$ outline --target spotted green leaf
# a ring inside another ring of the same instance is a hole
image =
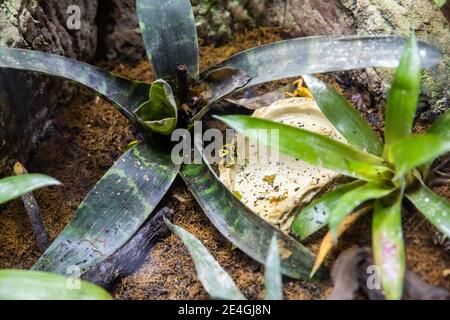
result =
[[[250,257],[264,265],[274,232],[279,240],[279,244],[286,256],[281,262],[282,273],[287,276],[298,279],[307,279],[315,259],[313,254],[298,242],[281,232],[254,213],[238,200],[222,183],[215,173],[205,162],[201,164],[184,165],[180,172],[181,176],[209,219],[219,231],[223,235],[232,243]],[[318,274],[319,278],[324,275],[323,269]]]
[[[108,171],[90,192],[80,205],[74,217],[32,268],[36,270],[48,271],[60,274],[67,274],[75,265],[83,273],[102,261],[126,243],[152,213],[155,207],[166,193],[179,171],[179,167],[172,163],[170,156],[156,149],[147,142],[143,142],[127,151]]]
[[[23,174],[25,175],[14,176],[5,178],[0,180],[0,204],[2,204],[24,195],[36,189],[48,186],[60,185],[60,182],[50,177],[40,174]]]
[[[156,80],[151,86],[149,100],[140,106],[135,112],[138,117],[139,121],[141,121],[153,132],[165,135],[169,135],[176,128],[178,116],[177,105],[171,88],[169,84],[163,80]]]
[[[328,220],[329,226],[334,242],[337,242],[338,233],[338,229],[348,215],[352,213],[354,210],[367,201],[381,198],[388,195],[395,190],[393,187],[388,187],[372,183],[367,183],[347,192],[341,197],[334,207],[331,208]]]
[[[317,37],[308,37],[286,40],[261,46],[239,53],[211,68],[210,70],[223,67],[229,67],[241,70],[253,77],[245,87],[248,87],[266,82],[308,74],[320,73],[371,67],[378,67],[393,68],[397,67],[403,49],[406,42],[405,38],[394,36],[321,36]],[[423,67],[430,67],[437,64],[442,53],[426,42],[420,42],[419,46]]]
[[[150,89],[150,85],[146,83],[130,80],[114,75],[103,70],[85,63],[48,53],[23,49],[7,48],[0,48],[0,68],[5,68],[34,71],[48,75],[74,81],[91,89],[105,98],[116,106],[120,112],[130,120],[134,119],[133,111],[143,103],[148,100],[148,94]]]
[[[393,82],[389,94],[386,107],[385,122],[385,136],[386,146],[410,135],[416,113],[418,101],[420,93],[421,69],[421,50],[418,45],[414,34],[412,34],[408,41],[401,58],[399,66],[396,70]]]
[[[199,71],[199,54],[195,20],[189,0],[136,0],[136,6],[140,27],[149,58],[152,62],[156,77],[164,79],[173,78],[175,69],[177,64],[184,64],[188,66],[188,73],[191,78],[196,78]]]
[[[50,273],[25,270],[0,270],[0,300],[108,300],[112,299],[111,295],[102,288],[88,282],[64,277],[63,276]]]
[[[450,151],[450,141],[444,138],[430,134],[423,134],[425,135],[412,136],[402,139],[391,145],[389,149],[389,154],[396,167],[396,176],[400,177],[417,167],[431,162],[438,157],[446,152]]]
[[[394,197],[380,199],[376,201],[374,210],[372,232],[372,243],[374,254],[374,260],[379,269],[382,288],[387,299],[394,300],[401,299],[403,290],[403,284],[405,268],[405,256],[402,232],[401,213],[401,203],[402,197],[398,195]]]
[[[271,240],[270,244],[269,249],[265,263],[265,300],[283,300],[283,289],[281,269],[280,257],[277,239],[276,235],[274,235]]]
[[[421,184],[417,189],[407,192],[407,197],[424,216],[439,230],[447,237],[450,238],[450,203],[437,195],[423,184]]]
[[[330,212],[339,202],[342,196],[348,192],[364,184],[364,181],[354,181],[340,186],[335,189],[312,201],[307,207],[303,208],[295,218],[292,225],[292,232],[302,240],[311,235],[326,225]]]
[[[450,138],[450,108],[446,113],[432,125],[427,132],[431,134],[441,136],[441,137],[449,140]]]
[[[334,89],[326,84],[322,81],[312,76],[303,76],[304,81],[313,94],[314,98],[322,112],[340,133],[346,138],[349,143],[363,151],[380,156],[383,151],[383,144],[380,138],[369,125],[347,101],[347,100]]]
[[[268,146],[276,147],[279,151],[314,165],[320,166],[343,174],[349,176],[362,179],[368,181],[382,181],[389,178],[391,174],[389,169],[384,166],[384,161],[380,158],[363,152],[351,146],[336,141],[332,139],[319,134],[287,125],[263,119],[246,116],[233,115],[233,116],[216,117],[229,126],[249,137],[257,140]],[[265,132],[272,130],[279,134],[261,134],[261,130]]]
[[[245,300],[245,297],[238,288],[229,275],[220,265],[215,259],[204,245],[193,235],[182,228],[171,223],[164,217],[165,222],[171,231],[179,237],[187,248],[194,262],[198,277],[204,288],[213,299],[238,300]]]

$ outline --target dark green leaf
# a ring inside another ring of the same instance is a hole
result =
[[[381,284],[387,299],[399,299],[402,297],[405,266],[404,246],[403,242],[401,218],[401,203],[402,197],[398,195],[394,197],[376,200],[374,211],[372,231],[372,243],[374,254],[374,260],[379,269],[380,273]]]
[[[73,219],[32,268],[36,270],[47,271],[62,274],[66,274],[71,266],[78,266],[82,274],[120,248],[142,225],[168,190],[180,169],[172,163],[170,156],[155,149],[147,142],[143,142],[127,151],[110,169],[90,192],[80,205]]]
[[[375,156],[362,152],[351,146],[343,144],[325,136],[305,130],[272,121],[245,116],[237,116],[216,117],[231,127],[245,135],[260,141],[268,146],[277,147],[279,151],[314,165],[320,166],[349,176],[369,181],[381,181],[390,177],[390,170],[384,166],[383,160]],[[261,130],[274,130],[278,133],[278,137],[272,141],[272,134],[260,134]]]
[[[286,92],[294,91],[296,87],[294,84],[289,84],[274,91],[266,93],[265,94],[249,98],[233,99],[225,99],[232,103],[246,108],[251,110],[255,110],[261,108],[269,106],[276,101],[281,100],[286,98]]]
[[[149,100],[143,104],[136,110],[136,114],[143,123],[153,132],[165,135],[169,135],[176,128],[178,116],[177,105],[170,85],[163,80],[158,80],[153,83],[151,87]]]
[[[32,191],[43,187],[56,185],[60,185],[60,182],[50,177],[44,175],[38,174],[23,174],[25,175],[14,176],[5,178],[0,180],[0,204],[2,204],[24,195]]]
[[[221,68],[212,71],[203,77],[205,78],[195,85],[194,90],[196,86],[202,92],[201,94],[202,100],[201,105],[205,105],[201,109],[191,120],[191,124],[201,119],[209,110],[214,103],[222,98],[247,84],[251,77],[242,71],[237,69],[229,68]]]
[[[150,88],[149,84],[130,80],[114,75],[96,67],[57,55],[41,52],[21,49],[9,48],[0,48],[0,68],[7,68],[34,71],[48,75],[74,81],[87,87],[93,90],[115,105],[124,116],[131,120],[134,119],[133,111],[143,103],[148,100],[148,96]]]
[[[236,300],[245,300],[245,297],[238,288],[229,275],[220,265],[215,259],[204,245],[193,235],[182,228],[171,223],[164,217],[165,222],[172,232],[176,234],[182,241],[189,251],[195,265],[198,277],[204,288],[213,299]]]
[[[407,197],[423,214],[429,221],[447,237],[450,238],[450,203],[444,199],[438,196],[428,188],[425,185],[421,184],[419,188],[415,190],[411,191],[407,193]]]
[[[411,170],[417,167],[430,162],[446,152],[450,151],[450,141],[444,138],[430,134],[423,134],[425,135],[412,136],[402,139],[396,142],[389,147],[389,156],[395,164],[396,170],[396,177],[399,178]]]
[[[409,39],[401,58],[400,63],[396,71],[392,85],[389,94],[386,107],[385,124],[385,141],[387,146],[397,141],[410,135],[416,113],[418,100],[420,93],[421,69],[421,58],[419,49],[414,33]]]
[[[429,128],[428,133],[440,136],[446,139],[450,139],[450,108],[446,113]]]
[[[0,300],[108,300],[112,299],[111,295],[102,288],[88,282],[77,279],[72,279],[50,273],[25,270],[0,270]]]
[[[301,210],[294,220],[292,226],[292,231],[302,240],[314,233],[326,225],[331,209],[335,207],[339,202],[342,196],[348,192],[364,184],[364,181],[356,181],[337,187],[336,189],[325,194],[319,198],[314,200],[305,208]]]
[[[173,78],[175,69],[177,64],[184,64],[188,66],[188,73],[191,78],[196,78],[199,71],[199,54],[195,20],[189,0],[136,0],[136,6],[139,18],[139,23],[148,55],[152,63],[157,78]]]
[[[320,80],[312,76],[303,76],[304,81],[313,94],[314,98],[322,112],[340,133],[346,138],[349,143],[363,151],[380,156],[382,155],[383,149],[383,144],[380,138],[352,106],[348,103],[346,99],[335,90]]]
[[[237,54],[210,69],[225,67],[240,69],[254,78],[245,86],[247,87],[266,82],[308,74],[320,73],[371,67],[382,67],[393,68],[397,66],[404,46],[406,42],[405,38],[394,36],[326,36],[322,37],[309,37],[286,40],[257,47]],[[423,67],[429,67],[437,64],[441,55],[440,51],[429,44],[422,42],[419,45]]]
[[[282,259],[282,273],[292,278],[301,279],[307,279],[314,262],[314,257],[309,250],[293,239],[287,236],[258,216],[244,205],[225,187],[217,176],[206,163],[183,166],[180,172],[182,177],[207,216],[219,231],[233,244],[249,256],[264,265],[273,235],[275,232],[286,258]]]
[[[280,257],[277,239],[276,235],[274,235],[271,240],[265,264],[265,300],[283,300],[283,289]]]
[[[345,219],[347,215],[351,213],[358,207],[362,204],[369,200],[378,199],[388,195],[389,194],[394,191],[394,187],[387,187],[379,185],[372,183],[367,183],[347,192],[341,197],[335,207],[331,208],[329,217],[328,222],[333,238],[334,242],[337,242],[337,237],[339,227]]]

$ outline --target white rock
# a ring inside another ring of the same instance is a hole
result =
[[[235,138],[236,142],[236,161],[234,165],[226,167],[223,161],[220,166],[220,178],[228,188],[240,197],[242,202],[267,221],[288,234],[298,208],[302,207],[309,203],[315,196],[328,190],[340,175],[332,171],[311,165],[295,158],[282,154],[275,156],[263,145],[258,146],[256,142],[252,141],[238,133]],[[324,116],[314,101],[306,98],[290,98],[277,101],[268,107],[262,108],[254,112],[253,117],[268,119],[297,127],[324,135],[347,144],[345,139]]]

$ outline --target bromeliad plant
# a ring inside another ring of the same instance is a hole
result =
[[[339,187],[314,201],[300,212],[293,223],[292,230],[300,239],[304,239],[328,223],[330,234],[326,237],[336,242],[339,234],[368,207],[373,207],[372,242],[375,262],[378,266],[381,273],[381,283],[387,298],[398,299],[402,296],[403,279],[405,267],[404,247],[402,235],[401,213],[403,200],[408,199],[437,228],[446,236],[450,238],[450,203],[434,194],[424,183],[429,168],[434,159],[450,151],[450,112],[448,112],[423,135],[411,134],[420,92],[421,71],[419,50],[414,34],[408,42],[395,75],[386,106],[384,145],[377,135],[348,102],[333,89],[318,79],[311,76],[304,76],[304,80],[315,98],[320,109],[348,141],[350,145],[344,144],[324,136],[301,129],[266,120],[243,116],[218,117],[231,127],[268,145],[277,145],[280,151],[310,163],[330,169],[355,179],[354,181]],[[252,129],[271,129],[279,131],[279,142],[270,140],[270,135],[265,138]],[[323,257],[319,257],[321,263]]]
[[[282,273],[293,278],[307,278],[315,257],[297,241],[281,233],[249,210],[223,185],[207,163],[180,165],[172,162],[170,149],[158,146],[158,141],[167,141],[167,137],[176,127],[190,127],[188,123],[200,119],[216,101],[231,93],[265,82],[307,74],[368,67],[396,67],[406,39],[392,36],[358,37],[316,37],[287,40],[244,51],[205,71],[199,72],[199,57],[195,21],[189,0],[137,0],[137,8],[142,34],[157,80],[151,84],[125,79],[90,65],[48,53],[12,48],[0,48],[0,67],[34,71],[74,81],[91,89],[112,103],[127,119],[144,133],[147,139],[126,152],[94,187],[79,207],[73,219],[35,265],[34,269],[64,274],[69,266],[78,265],[83,274],[123,246],[152,214],[178,174],[182,177],[206,214],[223,235],[244,252],[263,264],[274,232],[287,251],[293,253],[282,261]],[[440,52],[426,43],[420,43],[423,66],[434,66],[439,59]]]

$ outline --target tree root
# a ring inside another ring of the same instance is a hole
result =
[[[384,300],[385,298],[379,283],[379,275],[375,275],[376,269],[370,269],[374,264],[370,248],[357,248],[345,251],[341,254],[334,264],[331,275],[334,285],[332,292],[329,299],[334,300],[351,300],[356,299],[358,292],[361,292],[371,300]],[[405,275],[403,299],[410,300],[443,300],[450,299],[450,293],[445,290],[426,283],[410,270],[406,270]]]
[[[131,239],[113,254],[90,270],[83,275],[82,278],[105,288],[109,288],[118,279],[133,273],[140,267],[145,260],[150,250],[158,239],[167,235],[168,231],[163,219],[164,216],[171,221],[173,214],[173,210],[168,208],[164,207],[151,216],[135,234]]]

